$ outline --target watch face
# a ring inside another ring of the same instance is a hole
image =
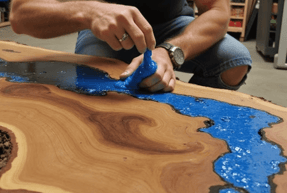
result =
[[[174,60],[175,60],[177,64],[182,65],[184,62],[184,56],[183,51],[179,48],[175,49],[175,50],[173,54],[174,54]]]

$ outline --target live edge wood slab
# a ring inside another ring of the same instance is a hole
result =
[[[3,77],[0,81],[0,130],[9,135],[5,143],[13,148],[5,166],[1,169],[0,192],[76,192],[123,193],[132,192],[147,193],[152,192],[156,193],[217,192],[224,187],[231,187],[240,192],[248,192],[247,189],[235,187],[227,182],[214,171],[214,163],[217,159],[230,151],[226,142],[198,129],[208,127],[209,118],[202,116],[193,117],[180,114],[169,105],[149,100],[141,100],[126,94],[114,92],[108,92],[106,96],[92,96],[61,89],[53,85],[10,82]],[[258,98],[245,94],[233,91],[215,89],[188,84],[178,80],[173,94],[212,99],[233,105],[252,108],[263,111],[275,116],[280,117],[281,121],[263,130],[263,138],[282,149],[282,156],[286,156],[287,142],[287,109]],[[99,69],[108,73],[113,79],[118,79],[127,64],[116,60],[68,53],[27,46],[12,42],[0,41],[0,58],[10,62],[59,61],[80,64]],[[270,178],[271,192],[285,193],[287,188],[286,163],[282,163],[279,173]]]

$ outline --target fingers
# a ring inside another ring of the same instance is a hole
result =
[[[134,23],[135,21],[136,26],[138,26],[141,31],[144,35],[146,46],[148,49],[152,50],[154,49],[156,45],[156,41],[154,35],[153,30],[151,26],[141,14],[140,15],[136,15],[134,18]]]
[[[155,44],[156,44],[152,29],[151,27],[146,29],[142,29],[146,31],[141,31],[140,27],[144,28],[142,26],[138,26],[133,22],[135,21],[131,21],[126,24],[127,25],[122,27],[118,27],[118,29],[114,30],[110,30],[110,34],[106,36],[105,40],[111,47],[113,49],[117,51],[122,49],[123,48],[127,50],[131,49],[135,45],[137,49],[140,53],[144,53],[146,50],[148,48],[152,50],[155,48]],[[126,32],[129,36],[124,40],[122,41],[118,41],[123,38],[123,36]]]
[[[175,78],[171,78],[173,79],[169,79],[171,80],[169,81],[168,86],[167,86],[162,90],[165,92],[170,92],[174,90],[175,84]]]
[[[143,88],[145,88],[149,90],[150,88],[159,83],[162,81],[162,77],[164,76],[164,72],[162,68],[158,68],[156,72],[156,73],[149,77],[145,79],[141,82],[139,86]]]
[[[150,91],[151,92],[163,91],[164,92],[169,92],[173,90],[175,86],[175,76],[171,62],[167,52],[163,49],[155,49],[155,51],[153,51],[155,61],[162,61],[159,63],[157,62],[157,66],[158,66],[157,70],[154,74],[149,77],[145,78],[139,85],[140,87]],[[133,60],[123,73],[120,76],[121,79],[127,78],[129,76],[139,67],[142,62],[143,58],[143,54],[139,56],[133,59]]]
[[[124,33],[126,33],[130,36],[127,39],[121,42],[120,43],[124,49],[130,49],[135,45],[137,49],[140,53],[144,53],[148,47],[152,51],[155,47],[156,43],[152,27],[142,15],[138,9],[134,7],[129,7],[130,16],[126,16],[127,13],[125,12],[117,18],[118,28],[114,30],[115,35],[119,41],[119,39],[121,39]]]
[[[173,71],[168,69],[164,70],[164,68],[159,67],[156,73],[150,77],[147,78],[141,82],[140,87],[144,88],[150,91],[151,92],[163,91],[164,92],[169,92],[173,90],[175,85],[175,76]]]
[[[173,66],[169,57],[168,53],[165,49],[161,48],[156,48],[152,53],[153,59],[157,64],[157,69],[155,73],[149,77],[145,78],[140,84],[139,86],[142,88],[149,90],[151,92],[155,92],[159,91],[168,92],[173,90],[175,85],[175,75],[173,70]]]
[[[122,46],[118,40],[115,36],[112,36],[106,40],[106,42],[112,49],[116,51],[120,51],[123,47]]]
[[[133,49],[134,43],[130,37],[129,36],[128,34],[127,38],[121,41],[119,40],[121,39],[125,36],[123,35],[127,33],[123,30],[120,30],[123,32],[119,33],[122,35],[116,35],[116,36],[122,47],[126,50],[130,50],[132,47]]]
[[[123,38],[125,33],[126,33],[124,29],[120,29],[122,30],[117,30],[115,33],[115,30],[111,30],[111,33],[108,33],[110,34],[105,36],[109,38],[104,39],[109,46],[113,49],[117,51],[121,50],[122,48],[126,50],[130,50],[134,45],[134,43],[132,39],[131,39],[128,34],[128,37],[122,41],[118,41]]]
[[[126,78],[132,74],[140,65],[141,64],[143,59],[143,55],[141,55],[137,57],[132,60],[132,61],[125,70],[120,76],[120,79],[122,79]]]
[[[144,53],[146,51],[147,45],[146,43],[144,34],[137,25],[133,23],[133,21],[132,20],[132,24],[127,26],[126,29],[127,32],[135,45],[137,49],[140,53]]]
[[[167,73],[164,74],[163,79],[158,82],[150,87],[146,88],[151,92],[156,92],[158,91],[169,92],[173,90],[175,85],[175,80],[172,75],[172,74],[167,72]]]
[[[123,48],[127,50],[132,48],[135,45],[137,49],[140,53],[144,53],[147,48],[153,50],[156,44],[155,39],[151,25],[148,22],[143,16],[138,9],[132,6],[128,6],[115,4],[108,4],[108,6],[103,6],[99,7],[99,11],[95,12],[95,16],[92,21],[91,25],[91,29],[95,35],[95,36],[109,44],[111,48],[117,51]],[[126,32],[129,36],[126,40],[119,41]]]
[[[130,37],[137,49],[140,53],[144,53],[148,47],[152,51],[155,47],[156,43],[152,28],[150,25],[140,13],[139,11],[135,11],[137,12],[133,14],[133,18],[130,19],[125,22],[123,22],[123,26],[126,31],[129,35]]]
[[[147,21],[137,9],[135,9],[132,13],[132,20],[131,20],[124,26],[126,30],[130,35],[137,49],[140,53],[144,53],[145,52],[147,48],[151,50],[153,50],[155,48],[156,42],[154,35],[153,30],[151,26]]]

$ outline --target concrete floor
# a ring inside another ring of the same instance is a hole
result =
[[[278,105],[282,106],[287,107],[287,70],[283,70],[273,69],[273,61],[266,61],[256,50],[256,44],[255,40],[250,40],[242,43],[248,48],[250,52],[253,60],[253,67],[249,75],[245,85],[244,85],[237,91],[259,97],[262,97]],[[49,49],[69,52],[73,53],[77,36],[77,32],[72,34],[51,39],[38,39],[25,35],[18,35],[13,32],[10,26],[6,27],[0,29],[0,40],[9,40],[14,41],[32,46],[40,47]],[[184,73],[175,73],[179,78],[184,81],[188,81],[192,75]]]

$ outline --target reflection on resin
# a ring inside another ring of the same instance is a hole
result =
[[[131,84],[125,80],[115,80],[110,78],[107,73],[86,66],[60,62],[11,63],[0,60],[0,76],[7,77],[10,81],[52,84],[65,89],[91,95],[104,95],[110,91],[114,91],[131,95],[139,99],[150,100],[156,101],[170,105],[178,112],[182,114],[194,117],[207,117],[213,121],[209,128],[201,129],[201,131],[208,133],[214,137],[224,140],[229,147],[230,152],[217,159],[214,164],[214,170],[219,175],[229,184],[228,188],[221,187],[220,193],[235,193],[240,192],[235,189],[243,189],[249,192],[271,192],[270,182],[267,177],[280,172],[279,163],[286,162],[286,158],[281,156],[281,150],[277,145],[267,142],[258,134],[262,128],[270,127],[270,124],[279,122],[280,118],[259,110],[247,107],[237,106],[215,100],[175,94],[171,93],[148,93],[138,89],[136,84]],[[148,75],[144,72],[146,77],[155,72],[157,64],[148,62],[150,70]],[[144,78],[138,76],[146,70],[143,65],[136,74],[133,78]],[[147,53],[147,57],[151,57]],[[134,79],[128,81],[135,81]]]

